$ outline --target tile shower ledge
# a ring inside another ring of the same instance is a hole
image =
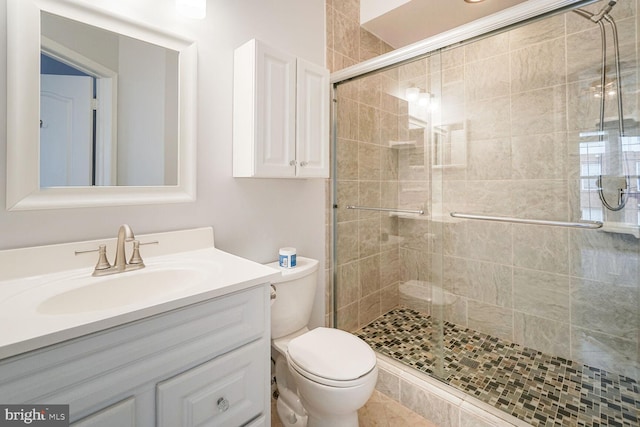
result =
[[[166,268],[170,269],[197,268],[204,272],[203,279],[192,286],[184,286],[166,293],[145,297],[138,301],[99,309],[58,314],[42,313],[36,308],[46,299],[78,288],[78,278],[90,278],[97,255],[75,256],[73,251],[97,248],[98,244],[108,244],[108,254],[114,254],[112,239],[0,251],[0,263],[3,267],[0,272],[0,323],[6,326],[0,330],[0,360],[22,353],[193,304],[239,291],[268,282],[280,273],[273,269],[217,249],[213,245],[213,231],[209,228],[137,236],[141,242],[158,240],[159,244],[144,246],[141,250],[147,268],[105,277],[143,274],[156,268],[161,272]],[[38,260],[44,256],[43,263],[34,265],[34,259]],[[79,263],[90,265],[77,268]],[[80,280],[82,286],[91,286]]]
[[[416,370],[406,366],[399,362],[383,354],[377,353],[378,368],[410,384],[442,401],[448,408],[447,413],[455,419],[448,421],[453,425],[463,425],[462,418],[471,418],[477,422],[480,421],[485,422],[487,426],[504,427],[531,427],[531,424],[510,415],[457,389]],[[397,390],[393,390],[379,380],[376,388],[381,392],[421,415],[433,423],[438,421],[422,410],[408,405],[406,393],[402,392],[400,384]],[[444,423],[441,427],[447,427]]]

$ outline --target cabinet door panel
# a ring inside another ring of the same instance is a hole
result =
[[[133,427],[136,425],[135,418],[135,397],[131,397],[104,409],[83,419],[70,425],[73,427],[112,427],[116,426],[121,427]]]
[[[295,158],[295,131],[296,61],[295,57],[279,51],[264,44],[258,44],[257,63],[257,78],[260,82],[256,86],[257,112],[257,132],[258,136],[256,173],[260,176],[293,176],[295,169],[294,165],[290,164]]]
[[[297,65],[297,89],[296,112],[297,118],[296,141],[296,154],[298,165],[297,175],[301,177],[316,177],[329,178],[329,116],[330,112],[329,77],[328,69],[298,58]]]
[[[267,374],[264,360],[256,355],[264,354],[265,341],[261,339],[158,384],[157,389],[157,427],[169,427],[180,426],[184,427],[199,426],[233,427],[243,425],[264,412],[264,380]]]
[[[263,416],[247,424],[246,425],[245,427],[267,427],[268,425],[266,421],[266,416]]]

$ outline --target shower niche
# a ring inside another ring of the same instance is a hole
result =
[[[432,166],[435,168],[465,168],[467,164],[467,136],[466,123],[464,121],[455,123],[433,126],[431,147],[432,151]]]

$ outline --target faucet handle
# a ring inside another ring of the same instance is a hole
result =
[[[94,271],[105,270],[111,268],[111,264],[109,262],[107,258],[106,251],[106,245],[100,244],[98,249],[75,251],[75,255],[94,252],[98,252],[99,254],[98,262],[96,264]]]
[[[139,247],[143,245],[159,244],[158,240],[146,242],[141,242],[137,240],[133,240],[133,249],[131,257],[128,264],[140,265],[140,268],[144,267],[144,263],[141,257]]]
[[[140,268],[144,267],[144,263],[140,255],[140,251],[139,249],[140,243],[138,240],[134,240],[133,243],[133,249],[131,257],[129,261],[129,264],[139,266],[139,269]]]
[[[103,245],[99,245],[98,252],[99,254],[99,258],[97,263],[95,267],[95,270],[102,270],[110,268],[111,266],[107,258],[106,251],[106,245],[102,244]]]

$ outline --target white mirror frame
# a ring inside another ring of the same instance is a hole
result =
[[[6,210],[25,210],[192,202],[195,198],[196,182],[196,110],[197,54],[195,42],[105,11],[62,0],[7,0],[7,177]],[[40,11],[48,12],[177,51],[179,55],[179,143],[178,186],[122,186],[64,187],[40,188],[39,166],[40,62],[41,41],[40,36]]]

